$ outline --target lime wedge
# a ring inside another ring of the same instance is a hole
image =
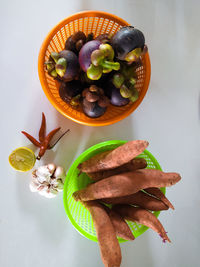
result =
[[[36,158],[34,152],[30,149],[26,147],[21,147],[16,149],[10,154],[9,158],[9,162],[10,164],[15,170],[24,172],[28,171],[33,168],[34,164],[35,164]]]

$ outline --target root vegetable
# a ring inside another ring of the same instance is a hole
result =
[[[173,205],[167,198],[159,188],[153,187],[151,188],[146,188],[145,191],[146,192],[155,197],[159,199],[166,205],[170,208],[174,210],[174,206]]]
[[[139,208],[127,205],[117,205],[112,208],[117,212],[124,218],[128,220],[142,224],[148,227],[149,227],[160,235],[163,240],[163,242],[167,242],[165,241],[171,242],[168,236],[167,235],[165,230],[160,221],[150,212],[144,209]]]
[[[119,267],[121,263],[121,251],[116,235],[114,227],[109,216],[103,206],[96,201],[91,201],[87,202],[84,202],[83,205],[88,209],[91,214],[95,227],[101,253],[102,260],[105,266],[106,267]]]
[[[147,141],[139,140],[134,140],[136,141],[132,141],[128,142],[121,146],[111,151],[110,153],[106,154],[98,154],[93,157],[90,159],[80,164],[79,164],[78,168],[83,172],[87,172],[88,173],[101,171],[115,168],[124,164],[127,163],[140,154],[145,150],[149,143]]]
[[[124,219],[123,219],[121,215],[120,215],[116,212],[115,211],[108,208],[106,209],[109,216],[116,232],[116,234],[117,236],[122,238],[126,240],[134,240],[135,238],[130,229],[128,225]]]
[[[115,169],[107,170],[101,172],[87,173],[87,174],[92,180],[96,181],[101,180],[105,178],[125,172],[132,171],[139,169],[142,169],[147,167],[147,163],[145,159],[141,158],[136,158],[127,163],[116,168]]]
[[[146,209],[154,211],[168,210],[169,207],[160,200],[153,197],[141,191],[138,192],[134,194],[122,197],[115,198],[111,198],[103,199],[103,202],[107,204],[126,204],[135,205],[140,207]]]
[[[107,198],[119,197],[133,194],[139,191],[139,190],[151,187],[164,187],[171,186],[177,183],[181,178],[178,173],[165,173],[159,170],[151,169],[143,169],[130,172],[124,173],[106,178],[97,182],[93,184],[88,185],[87,188],[76,191],[73,195],[76,201],[80,200],[84,201]]]

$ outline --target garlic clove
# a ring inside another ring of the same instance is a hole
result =
[[[63,191],[64,183],[63,185],[62,179],[58,179],[57,182],[58,182],[57,187],[56,189],[60,192],[61,191]]]
[[[55,196],[58,192],[56,189],[50,188],[50,192],[51,194],[55,194]]]
[[[34,183],[36,182],[31,181],[29,185],[30,191],[33,192],[37,192],[38,191],[37,187],[38,189],[38,184]]]
[[[56,197],[56,196],[58,192],[58,191],[52,188],[48,188],[47,186],[46,190],[39,191],[38,193],[43,196],[47,198],[52,198]]]
[[[48,186],[41,184],[43,185],[41,185],[36,189],[39,191],[47,191],[48,187]]]
[[[40,174],[46,175],[50,175],[50,172],[47,166],[48,165],[43,165],[45,166],[41,166],[37,169],[36,173],[37,175]]]
[[[50,178],[49,176],[45,176],[40,174],[40,176],[39,174],[37,178],[39,183],[41,183],[48,182],[49,184]]]
[[[63,184],[64,184],[66,177],[67,176],[63,176],[61,179]]]
[[[44,196],[48,198],[52,198],[56,197],[56,196],[58,192],[58,191],[52,188],[51,188],[46,192],[48,193]]]
[[[56,178],[60,178],[64,176],[64,169],[62,167],[58,166],[55,171],[54,176]]]
[[[58,183],[57,179],[51,179],[50,185],[54,187],[57,187]]]
[[[53,174],[56,168],[56,165],[53,163],[51,163],[47,165],[47,169],[48,168],[51,175]]]
[[[45,181],[46,182],[40,183],[43,185],[48,186],[49,184],[49,183]]]
[[[39,167],[36,171],[36,175],[38,179],[39,182],[42,183],[46,181],[47,182],[49,182],[51,179],[51,174],[48,168],[46,167],[48,166],[43,166]]]
[[[34,178],[32,179],[37,178],[36,172],[36,168],[32,173],[32,178]]]
[[[57,187],[57,189],[59,192],[63,191],[63,184],[59,184]]]

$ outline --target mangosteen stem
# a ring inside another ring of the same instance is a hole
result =
[[[120,63],[118,62],[113,62],[106,60],[104,60],[101,62],[101,66],[108,69],[115,70],[119,70],[120,68]]]
[[[102,75],[103,69],[101,66],[95,66],[92,64],[91,64],[87,71],[87,77],[92,80],[98,80],[100,79]]]

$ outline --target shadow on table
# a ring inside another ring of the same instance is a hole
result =
[[[150,248],[150,244],[149,240],[148,231],[147,231],[137,238],[136,237],[136,241],[123,243],[121,246],[122,250],[122,263],[121,267],[131,267],[135,266],[136,267],[153,267],[155,266],[154,261]]]
[[[130,116],[123,120],[119,122],[112,125],[100,127],[94,127],[81,125],[74,122],[66,118],[57,112],[56,115],[57,124],[62,126],[63,131],[69,128],[70,132],[57,144],[55,150],[60,152],[57,153],[49,151],[50,156],[49,154],[48,158],[55,160],[61,165],[66,167],[67,170],[74,160],[84,151],[90,147],[101,142],[112,140],[131,140],[135,139],[133,129],[131,116]]]
[[[149,239],[148,234],[146,231],[142,236],[138,237],[135,241],[130,241],[120,244],[121,248],[122,256],[122,262],[121,267],[146,267],[146,266],[150,267],[154,267],[154,263],[149,246]],[[79,267],[81,261],[81,266],[94,267],[92,266],[98,267],[102,267],[103,265],[101,258],[98,244],[85,238],[81,236],[76,235],[75,239],[73,243],[73,255],[70,256],[73,257],[73,267]],[[67,261],[67,255],[66,258]]]
[[[35,228],[36,228],[35,232],[38,232],[38,236],[39,236],[48,242],[50,242],[56,246],[56,245],[60,243],[68,229],[67,230],[66,223],[66,217],[62,202],[62,192],[57,197],[52,199],[48,199],[42,196],[37,193],[32,193],[29,189],[29,185],[30,179],[27,174],[22,177],[24,175],[16,174],[16,188],[18,196],[16,200],[21,209],[24,214],[23,217],[26,221],[26,225],[30,220],[32,226],[35,221]],[[31,233],[27,233],[27,235],[31,235]]]

